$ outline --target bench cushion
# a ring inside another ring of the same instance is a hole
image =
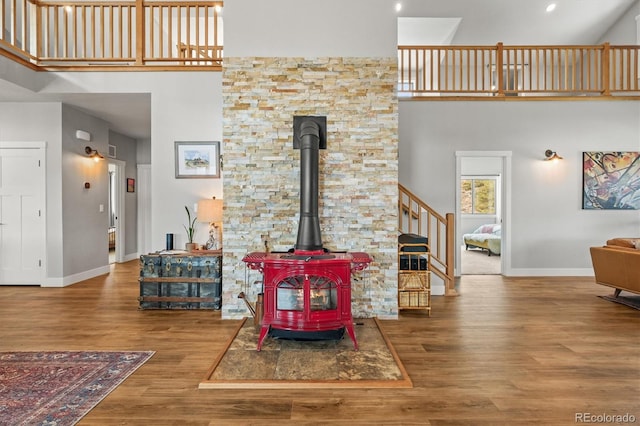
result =
[[[428,238],[417,234],[411,233],[403,233],[398,236],[398,243],[402,245],[403,244],[419,244],[419,246],[408,246],[402,247],[402,251],[407,252],[427,252]]]

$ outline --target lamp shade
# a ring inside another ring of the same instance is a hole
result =
[[[222,221],[223,213],[223,200],[219,199],[215,199],[215,197],[211,199],[204,199],[199,201],[197,207],[197,217],[198,221],[202,222],[213,223]]]

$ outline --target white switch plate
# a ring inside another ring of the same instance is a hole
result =
[[[104,204],[100,204],[99,207],[99,212],[104,212]]]

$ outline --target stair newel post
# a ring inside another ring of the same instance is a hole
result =
[[[454,213],[448,213],[445,215],[446,219],[446,271],[447,279],[445,285],[445,296],[457,296],[458,294],[455,288],[454,271],[454,257],[455,235]]]

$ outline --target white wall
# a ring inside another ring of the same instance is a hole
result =
[[[151,139],[138,139],[136,142],[136,156],[138,164],[149,164],[151,161]]]
[[[60,164],[50,164],[52,168],[60,168],[62,175],[62,219],[63,241],[63,270],[64,284],[72,283],[100,273],[107,273],[109,260],[107,239],[108,219],[108,165],[106,160],[97,162],[87,157],[84,147],[88,146],[102,153],[107,152],[109,134],[108,123],[64,104],[62,110],[62,156]],[[78,129],[91,133],[91,141],[79,140],[74,135]],[[89,189],[84,188],[85,181],[91,185]],[[103,212],[98,208],[103,205]],[[87,275],[87,271],[93,271]]]
[[[640,103],[627,101],[609,102],[596,101],[562,102],[401,102],[399,107],[400,125],[399,169],[401,182],[441,213],[455,212],[455,151],[491,150],[492,151],[513,151],[511,191],[512,195],[511,236],[512,245],[511,264],[505,266],[505,275],[592,275],[588,246],[604,244],[608,238],[639,235],[640,229],[640,211],[582,211],[582,152],[617,150],[640,151]],[[565,160],[556,164],[543,161],[544,151],[549,148],[557,151]]]
[[[388,0],[325,0],[321,2],[309,0],[235,0],[225,2],[224,12],[225,38],[225,57],[375,57],[397,56],[397,21],[394,9],[396,1]]]

